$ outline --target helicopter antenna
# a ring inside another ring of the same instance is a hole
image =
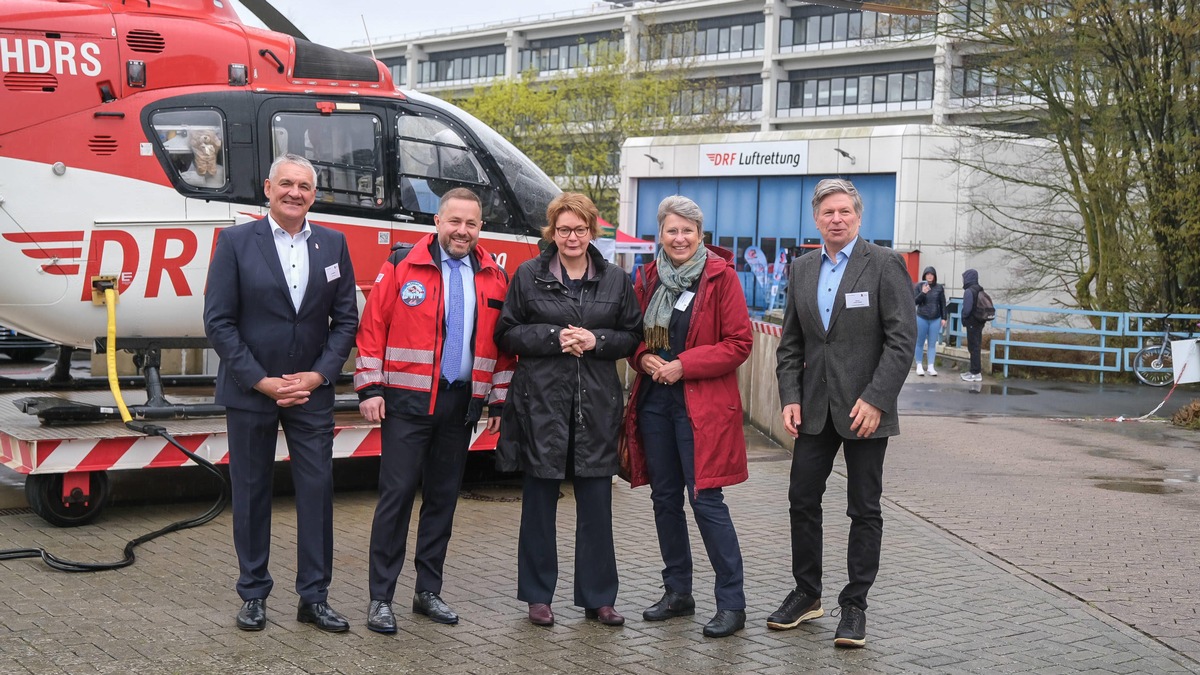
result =
[[[376,58],[372,42],[367,25],[365,21],[365,15],[360,14],[360,18],[363,24],[364,32],[366,36],[367,44],[370,50],[372,58]]]

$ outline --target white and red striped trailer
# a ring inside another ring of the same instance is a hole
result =
[[[22,413],[13,403],[20,399],[37,395],[55,395],[76,401],[112,406],[111,394],[96,392],[41,394],[26,392],[0,396],[0,463],[27,477],[26,494],[34,511],[50,522],[64,526],[84,524],[96,517],[107,501],[107,471],[147,469],[195,465],[192,461],[161,437],[139,435],[118,421],[73,425],[42,425],[35,416]],[[155,422],[168,430],[178,442],[199,456],[215,464],[228,463],[228,448],[224,417]],[[356,413],[340,413],[335,418],[333,459],[378,456],[381,448],[379,427],[366,422]],[[498,435],[484,433],[485,419],[476,426],[470,450],[475,451],[494,450]],[[288,457],[284,435],[279,432],[276,448],[276,461],[286,461]],[[134,404],[134,400],[127,395],[127,403]]]

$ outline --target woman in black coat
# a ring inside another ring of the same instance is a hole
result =
[[[577,516],[575,556],[574,602],[585,609],[586,616],[610,625],[621,625],[625,620],[614,608],[618,585],[611,515],[612,479],[619,469],[617,450],[624,398],[615,362],[633,354],[641,339],[642,315],[627,273],[606,261],[590,243],[599,232],[597,207],[584,195],[565,192],[549,204],[543,238],[548,244],[540,256],[521,265],[512,279],[494,337],[502,350],[519,356],[502,417],[496,464],[501,471],[524,471],[522,514],[518,548],[518,599],[529,603],[529,620],[536,625],[553,625],[551,605],[558,574],[555,523],[560,481],[573,479]]]

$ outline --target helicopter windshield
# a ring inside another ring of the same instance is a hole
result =
[[[509,141],[473,116],[459,108],[440,99],[419,92],[405,91],[404,95],[412,100],[445,110],[466,125],[496,161],[510,186],[528,223],[540,231],[546,224],[545,206],[561,191],[545,173]]]

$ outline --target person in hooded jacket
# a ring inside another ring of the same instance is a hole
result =
[[[961,320],[967,336],[967,344],[970,362],[969,371],[961,374],[961,379],[965,381],[982,381],[981,366],[981,355],[982,333],[984,323],[977,321],[973,315],[977,293],[983,288],[978,284],[979,276],[976,269],[968,269],[963,272],[962,276],[964,291],[961,307]]]
[[[936,269],[932,266],[927,266],[922,276],[922,280],[917,282],[914,287],[918,334],[915,355],[917,375],[938,376],[935,366],[937,340],[947,323],[947,300],[943,284],[938,284]],[[923,349],[927,355],[927,368],[922,367],[922,355]]]
[[[737,369],[750,355],[753,339],[744,293],[732,263],[732,252],[703,244],[703,213],[690,198],[670,195],[660,203],[658,214],[660,248],[656,259],[644,267],[634,290],[644,313],[644,341],[630,361],[638,373],[626,411],[625,439],[629,452],[630,486],[650,484],[660,550],[664,564],[662,574],[665,592],[661,599],[642,613],[645,621],[657,621],[694,614],[692,557],[683,505],[685,492],[715,574],[716,613],[702,631],[708,637],[726,637],[745,627],[745,604],[743,564],[735,529],[721,489],[747,480],[748,470]]]
[[[642,318],[628,273],[606,261],[590,242],[598,235],[598,211],[590,199],[579,193],[562,193],[548,205],[544,252],[517,268],[495,331],[496,344],[518,358],[503,416],[496,458],[500,471],[524,471],[521,524],[518,545],[518,599],[529,603],[529,620],[536,625],[553,625],[552,599],[557,581],[556,510],[561,480],[572,478],[577,516],[575,551],[574,601],[589,618],[611,626],[625,623],[614,607],[618,586],[612,526],[612,478],[620,468],[617,453],[623,404],[622,386],[616,371],[616,361],[632,356],[642,337]]]

